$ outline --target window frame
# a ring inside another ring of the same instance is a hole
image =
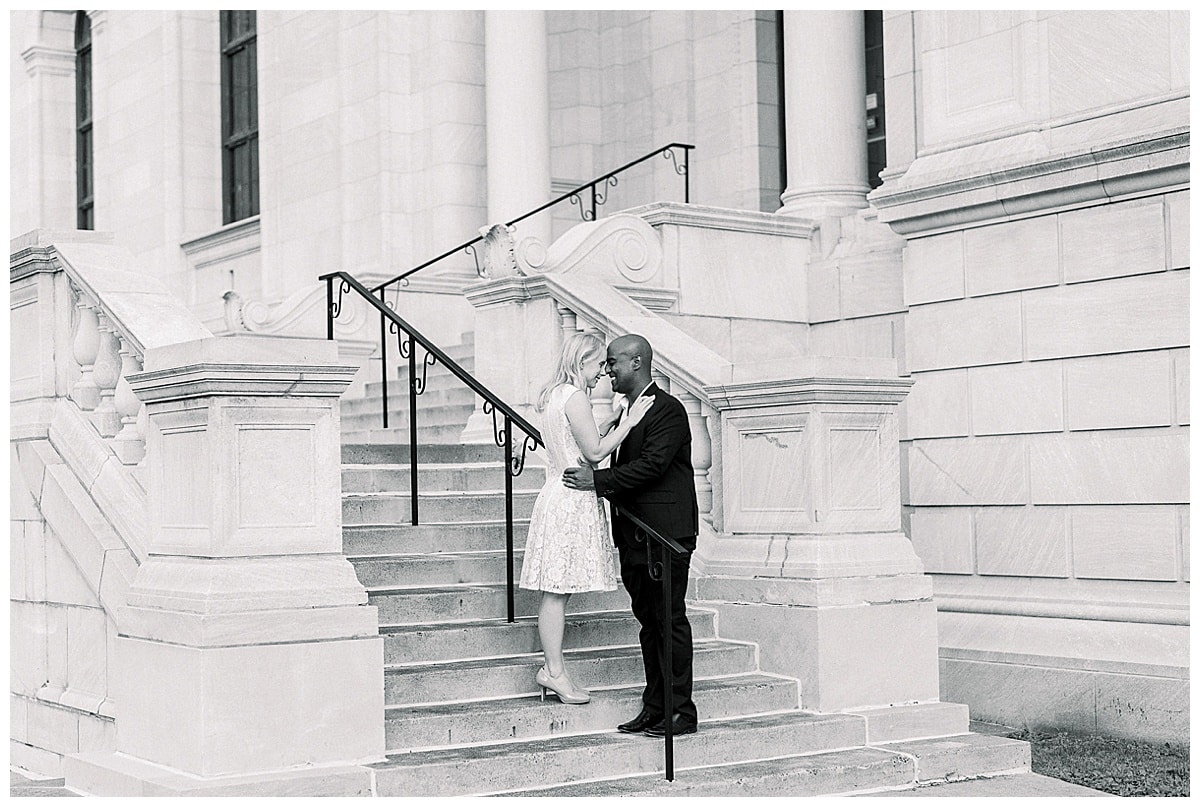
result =
[[[222,154],[222,203],[223,223],[228,224],[259,214],[257,81],[257,23],[255,11],[220,11]]]
[[[76,228],[82,230],[95,230],[94,148],[92,62],[91,20],[86,11],[77,11],[75,19],[74,42],[75,46],[76,136]]]

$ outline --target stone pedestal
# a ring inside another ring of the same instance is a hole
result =
[[[116,643],[117,753],[71,757],[65,764],[67,785],[94,794],[353,794],[369,790],[369,774],[362,764],[383,758],[383,649],[375,610],[341,550],[339,396],[349,384],[355,368],[339,364],[334,342],[253,336],[204,339],[146,351],[144,371],[129,378],[133,390],[146,405],[151,426],[147,442],[151,545],[117,617],[120,636]]]
[[[533,405],[540,389],[556,366],[561,343],[556,309],[542,278],[514,276],[476,284],[468,289],[466,296],[476,309],[475,375],[481,382],[535,426],[540,422]],[[462,442],[485,443],[494,441],[492,416],[478,409],[471,417],[461,438]],[[502,418],[497,416],[497,421],[502,427]]]
[[[796,361],[797,376],[789,380],[731,384],[705,389],[721,412],[722,520],[717,535],[698,548],[695,565],[703,574],[695,581],[694,596],[719,609],[722,634],[760,643],[762,669],[800,678],[802,707],[818,711],[838,711],[938,700],[937,631],[931,584],[900,525],[900,471],[896,408],[912,382],[897,378],[891,360],[814,358]]]

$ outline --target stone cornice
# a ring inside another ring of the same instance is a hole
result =
[[[337,364],[337,345],[334,341],[248,335],[201,339],[173,344],[147,351],[144,360],[145,371],[127,376],[128,381],[141,401],[151,403],[215,396],[282,397],[337,397],[345,390],[358,370],[357,366]]]
[[[193,264],[196,269],[216,262],[226,260],[259,251],[261,246],[261,225],[259,217],[255,217],[233,223],[211,233],[182,242],[179,246],[189,258],[205,255]]]
[[[127,379],[140,400],[147,404],[207,397],[337,397],[343,394],[358,368],[338,365],[227,363],[209,363],[205,362],[129,375]]]
[[[621,211],[628,214],[638,216],[654,227],[664,224],[722,230],[777,235],[800,238],[810,238],[816,227],[816,222],[809,219],[754,211],[721,208],[673,202],[657,202]]]
[[[468,287],[462,292],[473,307],[480,308],[512,302],[524,302],[549,296],[549,292],[544,276],[514,276],[495,280],[489,280]]]
[[[948,163],[945,153],[917,159],[904,175],[882,186],[868,197],[879,212],[879,219],[903,235],[921,234],[1084,205],[1102,200],[1189,185],[1190,131],[1182,126],[1151,137],[1132,138],[1073,152],[1012,164],[999,164],[992,170],[976,168],[966,176],[948,178],[947,170],[922,172],[922,161]]]
[[[703,390],[711,404],[721,410],[740,409],[797,404],[838,404],[853,403],[894,406],[899,404],[907,394],[913,383],[912,379],[889,378],[800,377],[776,380],[707,386]]]
[[[75,72],[75,50],[58,48],[40,44],[31,46],[21,53],[28,75],[35,76],[41,73],[60,76],[73,76]]]

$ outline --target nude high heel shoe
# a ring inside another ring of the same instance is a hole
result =
[[[541,700],[545,700],[547,690],[553,691],[559,698],[562,703],[569,704],[584,704],[590,702],[590,694],[585,691],[576,690],[564,671],[561,676],[554,677],[549,674],[544,665],[535,676],[535,680],[541,689]]]

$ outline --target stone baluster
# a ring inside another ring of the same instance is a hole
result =
[[[712,444],[701,402],[696,396],[681,390],[677,396],[683,404],[688,416],[692,439],[691,457],[694,470],[699,512],[710,519],[713,501],[713,488],[709,474],[712,463]]]
[[[139,427],[140,415],[143,408],[141,402],[133,392],[127,379],[129,375],[141,372],[142,368],[141,361],[134,353],[128,341],[121,338],[120,345],[121,369],[114,395],[113,401],[121,420],[121,429],[112,442],[113,449],[123,464],[130,465],[139,463],[145,455],[144,437]]]
[[[556,303],[556,310],[564,338],[573,334],[578,330],[577,325],[577,317],[575,313],[560,303]]]
[[[71,397],[80,408],[86,411],[94,410],[98,406],[100,397],[93,370],[100,344],[98,312],[82,294],[76,292],[76,305],[77,313],[72,348],[73,357],[80,367],[80,375],[71,392]]]
[[[111,322],[102,313],[98,319],[98,349],[93,368],[93,377],[99,393],[99,401],[92,415],[92,421],[101,436],[108,438],[113,437],[121,430],[121,417],[117,410],[114,402],[115,390],[121,377],[121,360],[119,346],[120,341]]]
[[[594,416],[598,423],[612,412],[615,395],[612,390],[610,381],[607,375],[602,375],[591,394],[591,403]],[[606,347],[608,340],[606,336],[598,327],[585,323],[578,329],[584,332],[596,336]],[[605,357],[604,348],[602,348],[601,358]],[[572,317],[577,319],[576,315],[572,313]]]

